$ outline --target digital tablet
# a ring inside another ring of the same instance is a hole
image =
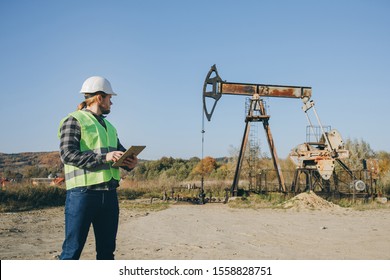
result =
[[[131,146],[130,148],[126,150],[124,154],[119,158],[117,162],[113,163],[112,167],[118,167],[123,166],[123,161],[128,157],[132,156],[136,156],[143,151],[146,146]]]

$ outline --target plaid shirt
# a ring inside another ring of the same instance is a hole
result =
[[[106,154],[98,154],[91,152],[80,152],[81,128],[79,123],[74,117],[70,116],[63,123],[60,129],[60,153],[61,161],[65,164],[87,169],[91,168],[95,168],[102,164],[106,162]],[[105,127],[105,124],[102,116],[100,116],[93,114],[99,122],[101,124]],[[120,151],[126,151],[118,139],[117,149]],[[130,171],[131,169],[124,167],[124,169]]]

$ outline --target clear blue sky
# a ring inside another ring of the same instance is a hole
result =
[[[149,0],[127,1],[42,1],[0,0],[0,60],[1,98],[0,105],[1,123],[0,152],[10,153],[58,150],[57,128],[60,121],[83,100],[79,91],[84,80],[91,75],[101,75],[109,79],[118,96],[114,97],[112,111],[108,118],[118,129],[119,137],[124,145],[145,144],[147,148],[140,158],[157,159],[163,156],[186,158],[201,155],[202,85],[211,65],[216,64],[223,80],[241,82],[311,86],[317,111],[323,123],[339,130],[345,139],[362,139],[368,142],[375,151],[390,151],[390,135],[388,124],[390,113],[390,1],[380,1],[300,1],[203,1],[153,1]],[[231,148],[240,146],[244,125],[244,111],[245,97],[223,96],[218,104],[211,122],[206,122],[205,154],[217,157],[228,155]],[[292,148],[305,141],[307,121],[301,109],[301,101],[293,99],[267,99],[271,128],[279,156],[285,158]],[[267,153],[268,147],[265,138],[260,134],[262,150]]]

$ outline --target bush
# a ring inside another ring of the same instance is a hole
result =
[[[146,192],[145,191],[129,189],[130,188],[125,188],[127,189],[119,189],[118,192],[118,198],[120,199],[133,200],[144,196]]]
[[[66,194],[66,190],[62,188],[58,187],[36,186],[20,186],[12,185],[14,186],[5,188],[0,191],[0,211],[4,212],[13,211],[23,211],[35,209],[40,209],[48,207],[62,206],[65,204]]]

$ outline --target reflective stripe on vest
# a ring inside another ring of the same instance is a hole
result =
[[[80,110],[69,114],[72,116],[79,122],[81,128],[80,151],[84,153],[106,154],[106,153],[117,150],[117,144],[118,142],[116,129],[112,125],[111,123],[104,119],[106,125],[106,129],[102,126],[94,116],[89,112]],[[112,163],[107,162],[107,163],[100,165],[95,168],[80,168],[66,164],[64,165],[65,175],[65,180],[67,189],[71,189],[77,187],[93,185],[110,181],[113,178],[120,181],[120,173],[118,168],[111,167]],[[63,122],[70,116],[68,116],[61,121],[60,128]]]

